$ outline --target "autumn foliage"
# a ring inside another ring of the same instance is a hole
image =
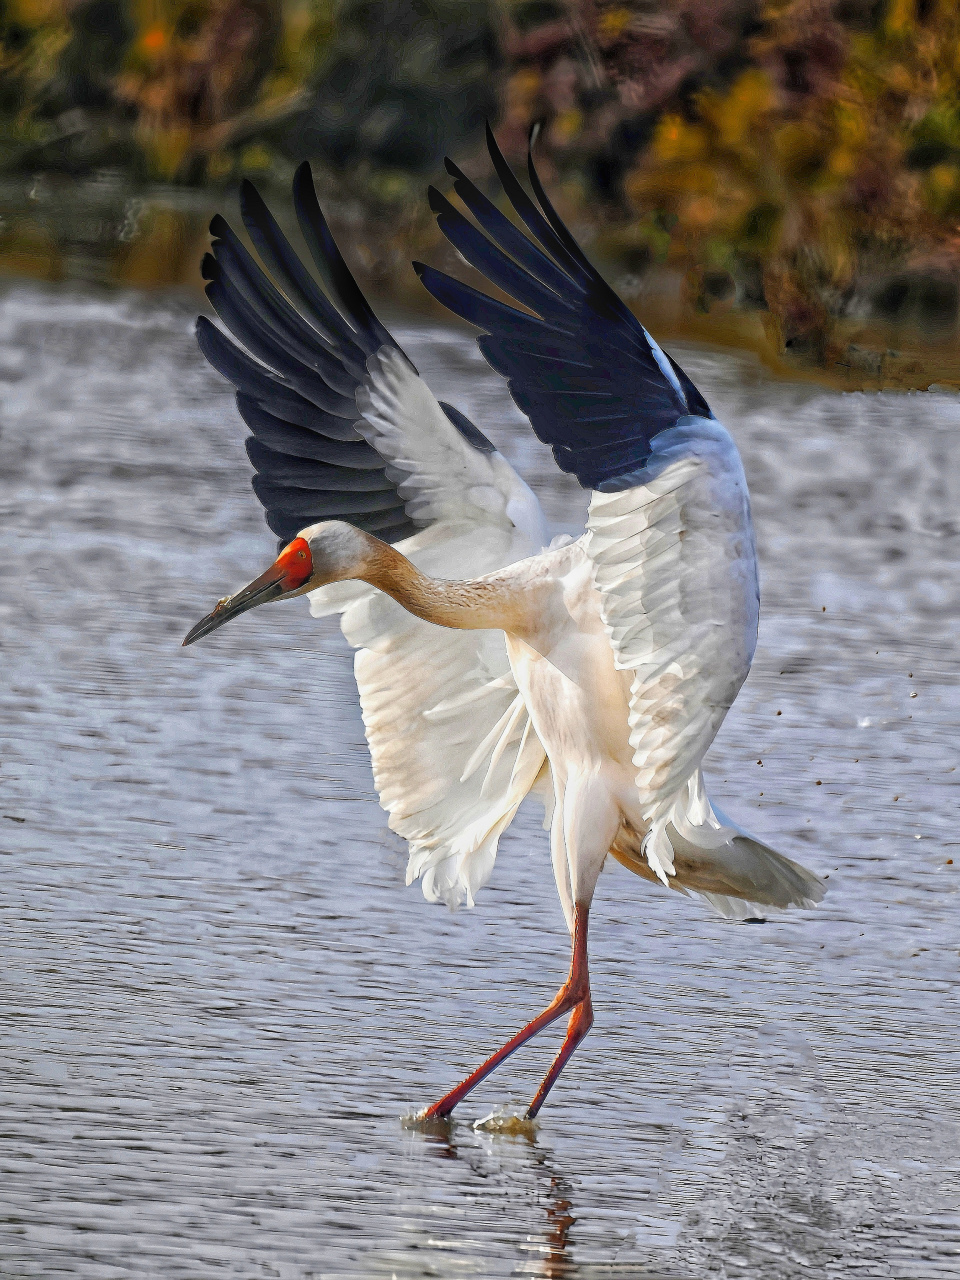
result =
[[[768,0],[758,6],[723,0],[711,5],[686,0],[676,5],[604,3],[581,4],[577,25],[554,26],[552,48],[537,47],[536,29],[520,36],[515,47],[522,64],[508,86],[506,132],[518,153],[524,119],[545,112],[553,122],[547,136],[557,166],[574,174],[603,159],[592,194],[609,201],[603,244],[641,272],[662,264],[682,272],[689,306],[705,313],[725,308],[761,309],[777,345],[829,363],[842,361],[847,347],[840,322],[870,316],[914,323],[933,333],[951,331],[956,319],[960,234],[960,9],[955,0],[890,0],[886,3],[826,0]]]
[[[757,315],[773,345],[824,365],[887,357],[857,354],[850,327],[866,320],[915,327],[945,342],[956,326],[960,251],[960,3],[956,0],[430,0],[50,0],[0,0],[0,166],[9,175],[123,173],[129,181],[223,187],[250,173],[283,190],[296,160],[309,156],[333,192],[347,190],[378,219],[428,234],[411,213],[449,150],[479,176],[485,172],[479,141],[483,118],[492,117],[507,155],[522,163],[531,122],[542,120],[541,162],[562,206],[627,293],[670,280],[688,316]]]

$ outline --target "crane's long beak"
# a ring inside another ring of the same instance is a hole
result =
[[[297,538],[285,548],[271,567],[238,593],[219,602],[213,611],[195,625],[182,642],[183,646],[189,645],[243,613],[262,604],[279,599],[297,591],[310,579],[313,569],[310,548],[304,538]]]

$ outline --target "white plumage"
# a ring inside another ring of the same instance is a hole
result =
[[[755,549],[745,480],[734,442],[717,420],[687,417],[656,438],[649,462],[604,492],[593,492],[584,537],[544,552],[545,522],[536,498],[501,454],[472,449],[445,416],[426,384],[400,355],[383,350],[368,361],[369,378],[357,400],[365,416],[361,431],[402,475],[400,489],[414,510],[429,508],[430,526],[396,546],[421,572],[441,581],[496,577],[523,590],[539,623],[521,639],[493,630],[455,630],[423,620],[368,583],[340,582],[310,592],[314,616],[341,611],[344,635],[356,649],[355,670],[376,785],[392,829],[410,843],[407,883],[420,877],[428,900],[471,905],[492,872],[500,837],[539,778],[557,856],[582,864],[560,891],[571,922],[577,884],[585,891],[612,845],[635,871],[638,852],[664,886],[699,893],[726,917],[741,918],[760,909],[816,902],[823,892],[813,876],[802,893],[791,874],[782,886],[751,887],[743,850],[765,848],[716,813],[706,796],[699,766],[747,674],[756,644],[759,604]],[[735,896],[700,887],[694,862],[702,851],[714,882],[726,858]],[[576,805],[582,829],[615,832],[588,853],[562,814]],[[674,845],[683,841],[684,860],[678,877]],[[591,739],[591,725],[606,713],[608,723]],[[765,860],[795,867],[769,850]],[[556,725],[558,699],[568,724]]]
[[[413,616],[380,590],[353,581],[325,587],[309,594],[314,617],[341,611],[344,636],[357,650],[354,667],[376,787],[392,829],[410,843],[407,884],[420,877],[427,900],[470,905],[492,871],[499,838],[539,774],[545,758],[512,672],[501,630],[451,630]],[[369,376],[356,398],[363,415],[360,431],[390,463],[409,513],[431,522],[423,531],[396,544],[418,569],[438,579],[480,577],[539,552],[546,538],[546,524],[537,498],[500,453],[473,449],[447,418],[427,385],[398,352],[382,349],[367,361]]]
[[[315,616],[338,612],[351,646],[376,785],[392,829],[409,842],[408,883],[419,876],[428,900],[471,905],[493,871],[499,839],[532,788],[545,798],[555,879],[573,943],[570,975],[548,1008],[424,1114],[443,1117],[513,1050],[566,1011],[571,1015],[563,1046],[527,1112],[532,1117],[593,1020],[586,951],[587,916],[600,872],[609,855],[658,886],[699,895],[729,919],[820,900],[825,889],[816,876],[751,837],[710,805],[700,764],[750,669],[760,617],[756,557],[745,478],[735,444],[691,383],[595,273],[551,207],[530,165],[539,208],[521,190],[491,138],[491,155],[516,211],[549,255],[527,238],[451,165],[457,192],[491,238],[487,241],[435,191],[431,202],[454,246],[538,314],[517,312],[424,267],[420,273],[430,291],[486,330],[480,345],[561,463],[592,490],[585,534],[545,548],[545,520],[536,498],[502,455],[454,408],[440,404],[362,298],[298,174],[301,220],[342,292],[352,328],[294,266],[267,211],[250,198],[249,230],[325,339],[314,354],[300,316],[256,278],[225,230],[216,269],[213,297],[230,328],[265,365],[239,354],[211,327],[201,332],[205,350],[241,388],[240,406],[257,439],[248,445],[271,526],[293,537],[269,570],[192,629],[187,644],[259,602],[308,593]],[[259,298],[275,330],[247,305],[251,293]],[[392,529],[394,546],[371,535]]]
[[[687,838],[713,848],[718,838],[709,806],[693,776],[748,673],[755,648],[759,615],[756,555],[745,480],[737,451],[727,431],[717,421],[690,417],[656,438],[650,460],[640,472],[623,478],[614,492],[594,493],[590,506],[586,546],[595,566],[602,613],[618,667],[631,672],[629,727],[639,804],[638,830],[645,831],[644,852],[651,867],[664,884],[676,873],[667,826],[682,820]]]

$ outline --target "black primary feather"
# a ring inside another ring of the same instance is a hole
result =
[[[392,543],[413,534],[422,526],[407,516],[395,479],[388,478],[384,460],[357,430],[356,392],[368,377],[366,359],[385,347],[407,356],[375,315],[343,259],[318,203],[308,164],[296,170],[293,202],[308,249],[329,290],[325,293],[293,249],[256,189],[246,182],[240,195],[244,223],[266,269],[262,268],[220,215],[211,221],[212,248],[201,263],[208,296],[228,334],[202,316],[197,323],[197,339],[204,356],[236,387],[239,413],[251,431],[246,447],[255,471],[253,488],[265,509],[267,523],[284,545],[305,526],[330,518],[343,519]],[[445,404],[444,412],[469,445],[485,453],[494,447],[461,412]]]
[[[476,221],[477,227],[437,192],[431,192],[431,204],[442,232],[464,259],[534,315],[498,301],[445,274],[417,263],[413,264],[428,291],[453,312],[482,330],[479,346],[490,365],[508,380],[511,393],[540,439],[552,446],[559,467],[575,474],[583,487],[593,487],[637,468],[649,457],[651,439],[686,415],[712,416],[705,400],[676,362],[662,353],[630,310],[591,264],[549,200],[529,153],[528,174],[536,201],[527,194],[502,154],[488,125],[487,140],[491,160],[510,204],[533,238],[524,234],[448,160],[446,165],[458,196]]]

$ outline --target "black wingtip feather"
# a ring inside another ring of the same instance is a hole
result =
[[[516,212],[539,243],[560,265],[577,279],[584,275],[582,265],[577,256],[570,254],[566,247],[556,234],[543,212],[525,191],[500,149],[488,121],[486,131],[488,152],[504,191]]]
[[[305,162],[297,168],[293,183],[294,206],[301,230],[316,266],[332,286],[331,292],[338,297],[353,323],[368,336],[375,347],[386,346],[400,350],[394,338],[380,322],[352,274],[338,246],[320,206],[310,166]]]
[[[472,184],[449,158],[444,165],[456,192],[487,238],[439,193],[431,189],[428,201],[447,240],[492,282],[537,313],[531,317],[419,262],[413,265],[425,289],[457,315],[484,331],[478,340],[486,360],[508,380],[513,399],[528,416],[537,435],[553,447],[558,464],[588,488],[641,464],[649,456],[650,440],[689,410],[661,367],[643,327],[587,257],[547,196],[532,156],[539,130],[532,128],[526,161],[532,197],[502,154],[488,120],[484,129],[491,161],[506,196],[529,235],[525,233]],[[678,368],[677,374],[691,404],[693,387]]]
[[[563,325],[569,318],[572,306],[566,299],[569,290],[561,286],[553,291],[529,269],[530,263],[524,263],[522,254],[511,257],[492,239],[483,234],[436,190],[431,195],[431,206],[436,214],[440,230],[466,261],[483,274],[488,281],[547,321]],[[484,230],[490,229],[480,218]]]
[[[349,322],[358,323],[354,314],[347,308],[339,310],[316,282],[281,230],[276,220],[252,184],[245,180],[241,190],[241,213],[250,236],[264,262],[271,268],[291,298],[295,298],[308,316],[324,335],[332,335],[338,343],[360,356],[361,363],[383,343],[371,328],[360,325],[354,329]],[[295,205],[299,202],[295,191]]]
[[[423,285],[434,298],[463,320],[488,333],[502,333],[521,339],[533,340],[559,338],[567,336],[564,330],[539,318],[500,302],[444,273],[430,267],[423,267],[418,273]]]
[[[532,126],[528,142],[527,165],[529,179],[535,195],[551,227],[565,248],[590,276],[600,279],[599,274],[586,257],[578,243],[557,213],[542,184],[533,159],[533,147],[539,132],[539,126],[537,122]]]
[[[221,214],[217,213],[211,220],[209,227],[209,232],[212,238],[216,240],[229,237],[230,233],[229,225]]]
[[[372,311],[339,252],[320,209],[308,162],[297,168],[294,202],[307,242],[332,286],[328,295],[287,240],[256,187],[244,180],[240,192],[241,213],[259,262],[220,214],[210,221],[213,249],[200,264],[208,295],[225,328],[203,315],[196,322],[197,343],[211,365],[237,388],[237,407],[252,432],[247,448],[257,474],[253,482],[268,524],[284,545],[305,525],[335,515],[392,543],[413,535],[423,524],[409,518],[395,482],[385,474],[384,459],[357,432],[356,390],[368,376],[366,361],[369,351],[385,344],[400,349]],[[447,408],[459,431],[479,449],[490,447],[461,413]]]
[[[240,201],[253,199],[263,204],[262,198],[253,182],[249,178],[244,178],[240,180],[239,189]]]

